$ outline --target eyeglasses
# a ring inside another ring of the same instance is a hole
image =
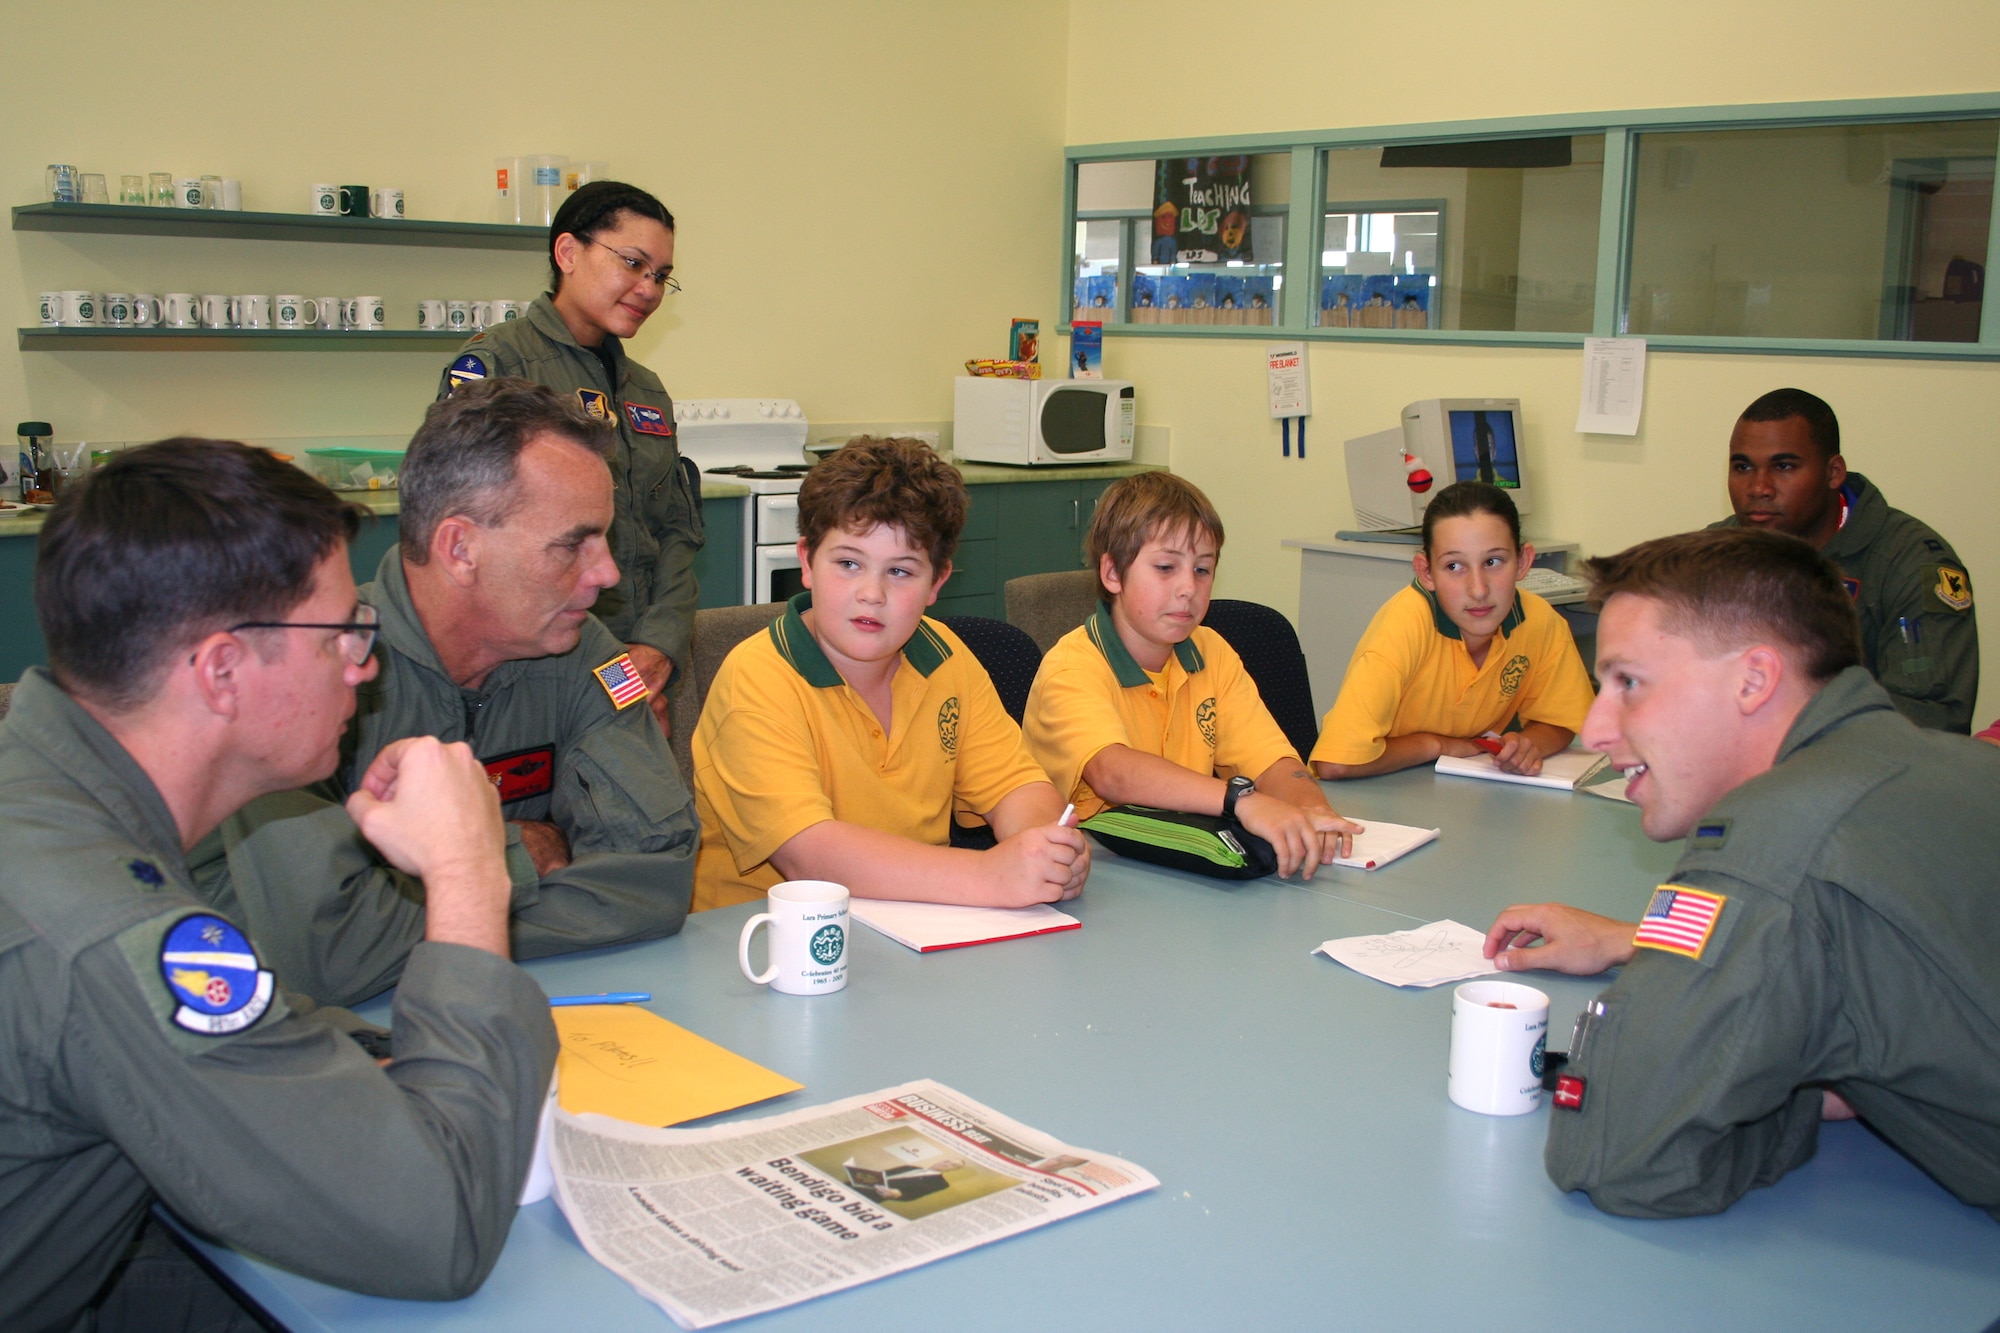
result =
[[[291,622],[246,622],[230,627],[230,633],[251,629],[301,628],[340,631],[340,639],[347,658],[354,665],[366,665],[379,627],[379,616],[376,608],[366,604],[356,606],[354,621],[341,623]]]
[[[671,269],[648,270],[645,260],[624,253],[591,238],[590,243],[611,253],[634,275],[650,279],[667,294],[678,293],[683,288],[671,275]]]

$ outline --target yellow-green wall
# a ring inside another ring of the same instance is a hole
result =
[[[312,4],[209,0],[197,5],[1,0],[0,169],[8,206],[42,199],[43,165],[62,160],[111,175],[156,169],[241,177],[247,207],[300,212],[315,181],[401,186],[414,217],[486,220],[493,157],[540,151],[609,161],[615,174],[653,189],[677,216],[681,294],[650,322],[631,349],[682,396],[789,394],[817,421],[948,419],[951,377],[965,357],[1004,355],[1008,320],[1047,305],[1058,226],[1067,11],[1061,0],[1027,0],[1004,11],[915,0],[826,5],[794,0],[548,2],[356,0]],[[442,359],[437,353],[20,353],[0,358],[0,417],[51,419],[60,438],[146,439],[181,430],[248,438],[408,432],[434,394]],[[414,327],[414,302],[430,296],[532,296],[541,289],[543,261],[525,254],[7,232],[0,307],[26,325],[43,288],[384,294],[393,326]]]
[[[1394,426],[1402,405],[1427,396],[1520,396],[1532,477],[1539,487],[1530,531],[1580,542],[1588,553],[1612,550],[1649,535],[1696,526],[1726,514],[1725,442],[1736,413],[1763,390],[1792,384],[1821,394],[1839,411],[1849,463],[1953,541],[1989,602],[1982,639],[1989,683],[2000,681],[2000,433],[2000,366],[1871,359],[1653,354],[1641,433],[1632,439],[1575,434],[1582,359],[1578,352],[1312,344],[1313,414],[1307,461],[1281,459],[1277,426],[1267,417],[1261,343],[1107,339],[1105,372],[1138,384],[1141,419],[1172,426],[1171,466],[1207,489],[1233,528],[1219,575],[1222,592],[1296,610],[1297,553],[1278,546],[1282,536],[1325,538],[1352,524],[1340,444],[1344,438]],[[1542,0],[1497,5],[1458,0],[1300,6],[1284,10],[1282,57],[1270,76],[1204,84],[1215,96],[1174,94],[1191,43],[1220,22],[1213,6],[1184,0],[1077,0],[1069,22],[1068,142],[1095,143],[1639,108],[1986,92],[2000,86],[2000,4],[1923,0],[1889,11],[1847,0],[1785,0],[1592,5]],[[1981,720],[2000,712],[2000,683],[1984,688]]]

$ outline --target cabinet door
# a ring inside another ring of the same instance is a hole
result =
[[[377,515],[370,521],[365,521],[349,548],[350,563],[357,584],[368,583],[376,578],[383,557],[389,550],[398,547],[400,538],[399,515]]]
[[[706,608],[736,606],[744,603],[744,563],[746,510],[749,500],[744,497],[717,497],[703,500],[705,540],[693,563],[700,588],[699,607]]]
[[[985,488],[998,492],[996,508],[1000,525],[997,577],[1003,587],[1006,580],[1029,574],[1082,568],[1081,546],[1086,521],[1083,509],[1082,484],[1072,480],[1007,484]]]

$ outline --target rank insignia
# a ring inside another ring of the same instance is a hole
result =
[[[162,977],[177,1007],[171,1021],[185,1030],[204,1036],[226,1036],[250,1027],[270,1008],[274,992],[273,973],[262,967],[251,943],[233,924],[215,915],[197,914],[183,918],[170,929],[161,943],[159,960]]]
[[[502,804],[548,794],[553,786],[553,747],[543,747],[514,752],[484,762],[485,771],[498,792]]]
[[[152,862],[141,859],[133,859],[128,866],[128,870],[134,879],[147,887],[156,888],[164,884],[164,875]]]
[[[1647,947],[1699,960],[1727,901],[1728,897],[1680,885],[1662,885],[1657,888],[1641,920],[1633,940],[1635,946]]]
[[[600,391],[589,389],[577,389],[577,396],[583,408],[592,418],[608,421],[612,419],[612,415],[609,396]]]
[[[1940,564],[1929,567],[1935,578],[1931,591],[1945,607],[1957,612],[1962,612],[1972,609],[1973,595],[1968,576],[1962,569]]]
[[[1696,849],[1711,850],[1720,849],[1726,845],[1730,830],[1730,820],[1705,821],[1697,825],[1693,839],[1693,844]]]
[[[636,403],[626,403],[624,409],[630,428],[637,433],[665,437],[674,436],[674,425],[660,408]]]
[[[627,652],[595,669],[593,673],[619,711],[649,696],[649,690]]]

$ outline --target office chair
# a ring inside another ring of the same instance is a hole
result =
[[[693,788],[691,743],[710,685],[726,655],[743,640],[765,629],[787,609],[784,601],[760,604],[700,609],[693,619],[687,679],[676,678],[669,686],[670,747],[690,793]]]
[[[1022,576],[1005,581],[1003,595],[1007,622],[1025,630],[1044,654],[1065,634],[1083,624],[1096,609],[1100,595],[1096,574],[1088,569]]]
[[[1228,599],[1212,599],[1204,623],[1224,638],[1242,659],[1265,704],[1301,759],[1308,758],[1319,734],[1319,718],[1313,704],[1307,664],[1296,633],[1289,621],[1273,608],[1254,602]]]
[[[1028,696],[1043,655],[1027,631],[1007,622],[976,616],[945,616],[940,620],[970,648],[993,681],[1007,712],[1018,724],[1022,721]]]

